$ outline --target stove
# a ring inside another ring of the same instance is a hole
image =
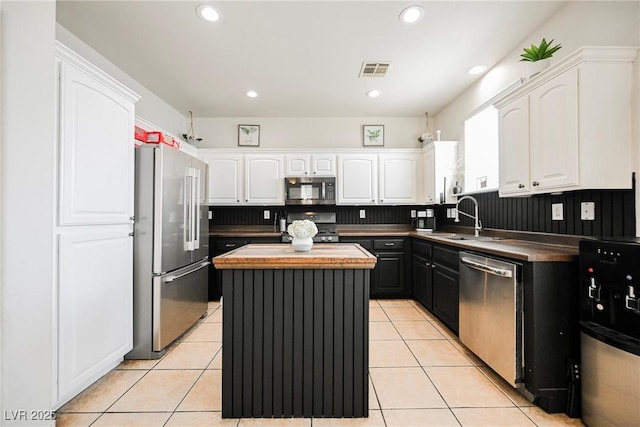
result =
[[[305,220],[305,219],[313,221],[318,229],[318,233],[313,238],[314,243],[335,243],[339,242],[339,236],[336,230],[336,212],[300,212],[298,213],[291,213],[287,214],[287,226],[296,220]],[[286,243],[290,243],[293,237],[286,232],[283,232],[281,238],[281,242]]]

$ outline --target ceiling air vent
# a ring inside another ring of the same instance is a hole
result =
[[[385,77],[388,70],[390,66],[390,62],[363,62],[360,74],[360,77]]]

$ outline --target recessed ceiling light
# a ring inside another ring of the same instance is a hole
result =
[[[209,5],[201,5],[197,7],[197,14],[203,19],[210,22],[215,22],[219,20],[220,16],[216,9]]]
[[[247,92],[246,95],[251,98],[256,98],[258,95],[258,93],[252,90],[251,90]]]
[[[407,24],[412,24],[417,22],[422,19],[424,15],[424,11],[423,7],[417,5],[413,5],[406,8],[400,13],[399,18],[400,22]]]
[[[366,96],[373,98],[380,96],[381,92],[382,91],[376,90],[371,90],[366,93]]]
[[[486,65],[476,65],[469,69],[468,72],[471,75],[475,75],[480,74],[485,71],[486,71],[487,67]]]

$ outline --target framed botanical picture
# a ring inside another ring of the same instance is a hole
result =
[[[384,146],[384,125],[363,125],[363,146]]]
[[[260,134],[260,125],[251,125],[239,124],[238,127],[238,146],[250,146],[255,147],[259,146]]]

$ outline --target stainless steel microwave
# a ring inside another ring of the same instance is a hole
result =
[[[285,180],[285,205],[335,205],[336,199],[335,177],[287,177]]]

